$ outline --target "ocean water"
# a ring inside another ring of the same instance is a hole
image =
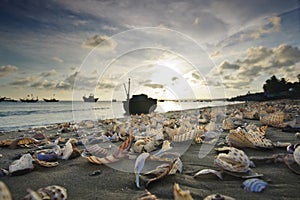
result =
[[[93,103],[77,101],[71,101],[49,102],[40,101],[35,103],[13,102],[0,102],[0,131],[10,131],[22,129],[26,129],[32,127],[37,127],[49,125],[54,123],[71,122],[78,122],[84,120],[94,120],[112,118],[119,118],[124,117],[125,112],[123,108],[122,102],[99,102]],[[182,102],[166,101],[164,102],[158,102],[157,108],[154,112],[163,112],[183,110],[211,106],[215,106],[228,104],[229,103],[224,101],[202,102]]]

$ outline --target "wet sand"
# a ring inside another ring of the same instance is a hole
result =
[[[173,183],[178,183],[183,190],[189,190],[194,199],[201,199],[213,193],[218,193],[230,196],[236,199],[286,199],[300,199],[300,176],[294,173],[283,163],[276,163],[254,162],[256,166],[252,171],[265,175],[261,178],[269,183],[268,187],[261,193],[252,193],[241,188],[244,179],[225,174],[222,181],[215,176],[202,176],[194,178],[193,175],[198,171],[202,169],[209,168],[216,169],[213,163],[216,155],[216,151],[212,150],[208,155],[201,159],[197,156],[202,144],[191,144],[186,152],[180,157],[183,163],[183,172],[167,176],[162,179],[152,183],[147,189],[154,194],[160,199],[174,199],[173,192]],[[91,164],[84,157],[79,157],[69,160],[59,160],[59,166],[51,168],[47,168],[36,165],[32,172],[18,176],[5,176],[0,179],[5,183],[11,191],[13,199],[21,199],[27,194],[26,189],[30,188],[34,190],[51,185],[59,185],[67,188],[68,199],[95,199],[137,199],[139,195],[143,193],[144,189],[137,189],[135,183],[135,177],[134,173],[123,172],[104,165]],[[269,127],[265,136],[274,142],[278,141],[294,143],[299,142],[299,139],[295,136],[295,132],[283,132],[281,129]],[[0,167],[6,169],[12,161],[15,156],[30,151],[28,148],[23,148],[11,149],[3,147],[0,150],[2,156],[0,159]],[[262,149],[255,149],[243,148],[244,152],[249,156],[270,156],[277,153],[286,153],[286,148]],[[19,132],[1,133],[0,139],[10,138],[14,138],[25,133],[21,131]],[[224,131],[221,135],[217,144],[223,144],[228,131]],[[260,121],[256,120],[245,120],[249,123],[253,123],[260,126]],[[89,176],[96,170],[100,170],[100,174],[95,176]],[[48,135],[57,131],[54,129],[46,132]],[[70,137],[73,133],[66,133],[64,137]],[[177,115],[183,114],[179,111]]]

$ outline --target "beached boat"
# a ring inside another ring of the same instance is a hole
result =
[[[89,96],[90,97],[83,96],[84,103],[85,102],[97,102],[99,98],[95,98],[94,96],[95,95],[91,93]]]
[[[5,98],[1,101],[8,102],[17,102],[17,100],[7,97],[3,97]]]
[[[128,87],[127,89],[125,83],[124,85],[125,91],[127,96],[126,101],[123,101],[123,107],[126,113],[125,112],[126,115],[131,114],[135,115],[136,114],[148,114],[152,112],[156,109],[157,105],[157,99],[149,98],[146,94],[142,94],[134,95],[130,98],[130,79],[129,79],[128,83]]]
[[[38,101],[38,97],[35,97],[35,99],[31,93],[31,96],[27,95],[27,97],[25,98],[20,98],[20,101],[23,102],[34,103]]]
[[[53,93],[53,97],[49,99],[47,99],[43,98],[44,101],[47,102],[59,102],[59,101],[57,98],[56,100],[54,96],[55,96]]]

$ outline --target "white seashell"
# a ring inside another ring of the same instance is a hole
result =
[[[32,163],[33,159],[31,155],[28,153],[29,154],[24,154],[20,159],[13,162],[9,167],[9,173],[12,174],[18,172],[18,171],[29,170],[33,169],[34,167]]]
[[[73,149],[72,144],[68,141],[65,145],[65,146],[62,150],[61,155],[61,159],[68,160],[71,155],[73,151]]]
[[[295,151],[294,149],[293,156],[295,161],[299,166],[300,164],[300,145],[298,145],[297,147],[296,145]]]
[[[236,200],[233,198],[225,195],[217,194],[212,194],[208,196],[203,199],[204,200]]]
[[[213,174],[215,174],[218,178],[222,180],[223,178],[221,172],[211,169],[205,169],[201,170],[194,175],[194,178],[200,175]]]
[[[12,197],[10,192],[8,188],[5,184],[4,182],[0,181],[0,199],[3,200],[12,200]]]
[[[233,172],[246,172],[251,168],[249,168],[252,163],[249,159],[247,155],[241,150],[231,147],[228,153],[229,154],[221,153],[216,157],[214,161],[215,165],[222,169],[227,170]]]

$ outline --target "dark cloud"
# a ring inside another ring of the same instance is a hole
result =
[[[111,38],[105,35],[94,35],[86,40],[82,45],[82,47],[86,48],[90,48],[99,47],[96,49],[108,51],[110,50],[113,50],[116,46],[117,45],[115,41]]]
[[[18,70],[19,69],[15,66],[11,65],[4,65],[6,66],[1,66],[0,69],[0,77],[6,76]]]

